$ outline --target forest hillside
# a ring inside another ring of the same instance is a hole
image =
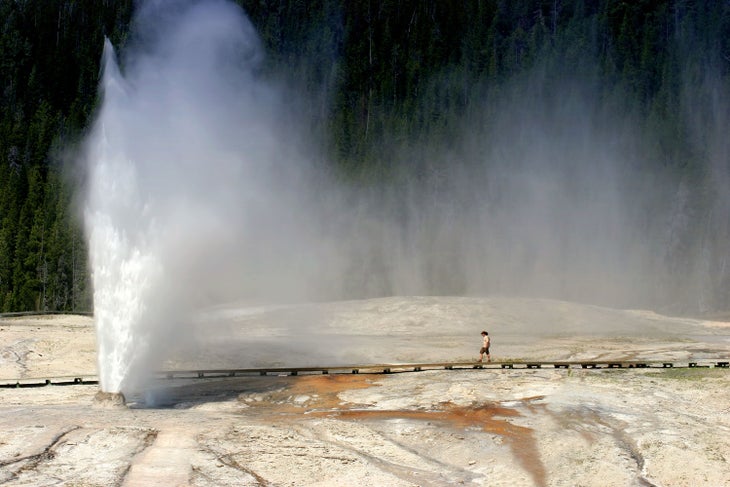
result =
[[[259,35],[266,54],[258,76],[299,92],[296,109],[307,117],[307,136],[333,177],[403,211],[391,216],[426,256],[419,288],[402,287],[388,276],[382,243],[372,243],[352,265],[352,274],[369,278],[354,282],[336,298],[384,296],[404,293],[446,295],[525,294],[626,307],[645,307],[677,313],[716,313],[730,306],[730,86],[730,3],[707,0],[478,0],[458,1],[374,0],[366,2],[239,0]],[[138,41],[133,28],[135,1],[7,0],[0,3],[0,311],[89,311],[93,309],[90,272],[78,195],[84,183],[74,162],[99,102],[98,85],[105,37],[119,52],[123,71],[125,44]],[[499,251],[475,262],[463,256],[483,255],[452,235],[462,232],[458,222],[480,220],[482,207],[491,212],[481,240]],[[414,225],[426,216],[443,231],[425,233]],[[438,216],[421,209],[438,200]]]

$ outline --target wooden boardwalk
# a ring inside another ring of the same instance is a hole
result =
[[[528,361],[470,362],[408,363],[310,367],[286,367],[264,368],[188,370],[158,372],[167,379],[178,378],[196,378],[229,377],[249,375],[277,375],[324,374],[360,373],[381,374],[435,370],[489,369],[493,370],[550,368],[563,369],[575,368],[592,369],[609,369],[678,368],[728,368],[730,363],[726,360],[710,360],[682,362],[670,361]]]
[[[619,360],[581,361],[525,361],[469,362],[409,363],[330,366],[221,369],[171,370],[157,372],[153,374],[160,380],[185,379],[209,379],[229,377],[258,376],[292,376],[310,374],[385,374],[434,370],[501,370],[550,368],[557,369],[627,369],[631,370],[657,368],[718,368],[730,370],[730,360],[700,360],[695,361],[623,361]],[[44,378],[30,378],[0,379],[0,388],[14,388],[98,384],[98,377],[93,374],[79,374],[81,375]]]

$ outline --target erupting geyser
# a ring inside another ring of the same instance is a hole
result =
[[[271,180],[274,171],[280,184],[286,184],[286,170],[278,167],[288,144],[276,110],[278,96],[254,75],[262,57],[259,41],[242,11],[231,3],[195,2],[174,8],[153,2],[142,7],[136,17],[136,34],[124,53],[121,71],[109,41],[104,50],[103,102],[88,142],[85,217],[94,287],[94,308],[98,339],[99,374],[102,390],[112,392],[135,390],[150,370],[160,366],[167,353],[185,340],[185,327],[195,307],[206,303],[221,289],[230,290],[240,277],[253,271],[239,260],[242,248],[254,256],[260,248],[249,238],[263,220],[270,220],[269,231],[281,220],[276,209],[294,205]]]

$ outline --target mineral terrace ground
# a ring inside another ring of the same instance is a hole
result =
[[[130,396],[128,408],[94,401],[98,386],[87,385],[0,389],[0,485],[212,485],[423,486],[462,485],[547,486],[730,486],[730,372],[726,369],[542,369],[441,370],[396,374],[260,376],[168,383]],[[224,307],[209,311],[186,329],[187,340],[176,343],[163,367],[259,367],[470,360],[476,357],[482,329],[487,328],[494,341],[493,358],[544,360],[711,360],[730,357],[730,329],[727,323],[663,317],[650,312],[613,310],[554,301],[499,298],[391,298],[293,307]],[[0,378],[43,377],[97,372],[92,319],[76,316],[0,319]]]

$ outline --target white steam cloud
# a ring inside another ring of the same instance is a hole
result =
[[[284,268],[293,275],[307,263],[293,239],[306,240],[308,232],[306,202],[301,196],[307,158],[296,147],[297,134],[292,131],[291,114],[286,112],[282,94],[256,78],[262,54],[258,38],[242,11],[230,3],[213,1],[169,8],[149,3],[138,15],[138,27],[156,25],[138,45],[128,50],[123,76],[120,72],[110,43],[105,46],[103,88],[104,101],[89,142],[88,188],[85,215],[93,273],[95,314],[99,345],[99,365],[102,388],[108,391],[128,390],[149,369],[159,364],[166,350],[185,337],[185,325],[195,307],[235,296],[263,294],[274,286],[285,297],[288,285],[271,277]]]
[[[622,103],[598,98],[600,83],[590,79],[548,83],[539,69],[493,93],[475,86],[461,136],[442,146],[442,139],[412,141],[387,147],[403,171],[374,187],[354,189],[333,181],[317,154],[323,144],[307,139],[306,116],[297,115],[297,91],[287,90],[262,74],[263,47],[244,13],[232,3],[214,0],[203,2],[147,2],[136,15],[134,42],[125,48],[121,72],[110,44],[105,45],[102,106],[88,141],[85,216],[93,277],[101,385],[105,391],[135,391],[148,374],[188,340],[188,325],[199,308],[230,300],[294,302],[394,295],[463,295],[518,294],[622,305],[651,302],[665,277],[662,260],[672,245],[672,207],[681,191],[679,181],[647,170],[643,147],[652,140]],[[313,322],[286,326],[317,326]]]

